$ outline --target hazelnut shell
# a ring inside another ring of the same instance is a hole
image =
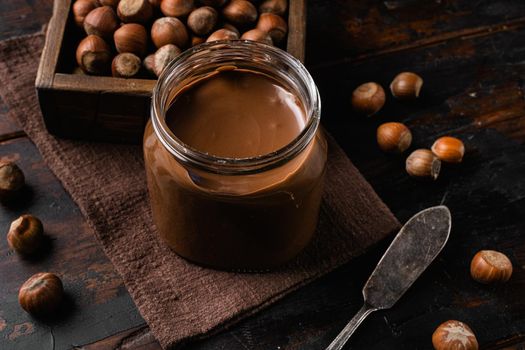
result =
[[[376,114],[384,105],[386,100],[385,93],[382,87],[378,84],[374,82],[369,82],[363,84],[359,86],[352,92],[352,101],[351,99],[353,110],[358,113],[369,116]]]
[[[286,37],[288,31],[288,27],[286,21],[281,17],[272,13],[262,13],[259,17],[256,28],[266,32],[270,35],[274,44],[278,44],[282,42]]]
[[[183,48],[187,46],[189,38],[188,32],[183,22],[176,18],[170,17],[163,17],[156,20],[153,24],[151,30],[151,37],[153,42],[155,46],[159,48],[165,45],[170,44],[176,45],[178,47]]]
[[[425,149],[418,149],[411,153],[406,160],[406,170],[409,175],[415,177],[426,178],[430,178],[434,180],[438,178],[441,167],[441,163],[439,159],[429,150]]]
[[[471,275],[473,279],[480,283],[486,284],[493,283],[500,283],[507,282],[513,274],[513,267],[511,261],[505,254],[492,250],[481,250],[473,258],[471,262],[470,269]]]
[[[408,127],[401,123],[395,122],[390,122],[382,124],[378,127],[377,132],[377,141],[379,146],[382,151],[390,153],[402,153],[410,147],[412,140],[412,134]]]
[[[235,24],[244,25],[255,22],[257,19],[257,10],[255,6],[250,2],[246,0],[231,0],[222,8],[222,14],[226,20]]]
[[[432,146],[432,151],[441,161],[449,163],[460,163],[462,160],[465,152],[465,148],[463,143],[460,139],[453,137],[448,136],[444,136],[436,140]]]
[[[130,24],[125,24],[115,31],[114,36],[114,41],[117,52],[122,53],[127,52],[132,53],[140,57],[142,57],[146,54],[148,42],[148,34],[144,26],[140,24],[132,23],[128,23]]]
[[[43,239],[43,226],[41,221],[33,215],[25,214],[13,221],[7,234],[7,240],[10,248],[23,255],[29,255],[35,253],[41,247]]]
[[[59,277],[52,273],[42,272],[34,275],[27,280],[20,288],[18,297],[20,306],[27,312],[35,315],[44,316],[50,316],[50,313],[56,310],[62,300],[63,292],[63,286]]]
[[[404,100],[414,99],[419,97],[420,93],[423,83],[423,79],[418,75],[414,73],[410,72],[402,72],[395,77],[390,86],[390,89],[393,96],[399,99]]]
[[[0,197],[5,198],[10,197],[17,192],[24,186],[25,182],[25,177],[22,171],[14,162],[6,161],[0,161]]]
[[[194,0],[162,0],[161,3],[160,8],[162,12],[165,16],[174,17],[186,17],[193,10],[194,6]]]
[[[441,324],[434,332],[432,336],[432,343],[435,350],[477,350],[479,346],[476,338],[472,330],[469,326],[462,322],[454,320],[450,320]]]
[[[85,32],[89,35],[97,35],[103,38],[111,38],[116,29],[119,27],[119,20],[115,12],[112,7],[106,6],[95,8],[95,9],[88,13],[84,20],[84,28]]]
[[[189,15],[187,20],[187,24],[191,31],[197,35],[204,36],[210,33],[216,25],[218,20],[218,14],[216,10],[212,7],[208,6],[204,6],[194,10]]]

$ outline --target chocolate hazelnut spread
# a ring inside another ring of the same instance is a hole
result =
[[[161,237],[175,252],[191,261],[208,266],[231,270],[260,270],[274,267],[288,261],[300,252],[312,238],[317,224],[326,158],[326,142],[318,129],[313,137],[299,152],[260,171],[236,174],[224,173],[182,162],[167,149],[154,130],[150,121],[145,129],[144,152],[153,217]],[[244,69],[229,68],[225,70],[216,70],[170,93],[171,99],[164,117],[165,123],[172,135],[188,148],[215,157],[220,161],[251,158],[279,152],[295,142],[305,127],[308,117],[301,99],[289,88],[267,75]]]

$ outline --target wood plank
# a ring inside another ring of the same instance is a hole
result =
[[[18,201],[9,205],[0,205],[0,227],[6,233],[11,221],[23,213],[32,213],[42,220],[51,244],[47,252],[37,258],[29,260],[22,258],[10,250],[5,239],[0,239],[0,349],[38,349],[54,342],[56,349],[69,348],[74,345],[88,343],[144,323],[123,285],[119,276],[101,250],[99,245],[90,229],[85,222],[76,206],[54,176],[45,165],[34,145],[27,138],[23,138],[0,143],[0,158],[15,160],[24,171],[28,185]],[[56,272],[62,277],[66,292],[66,299],[55,321],[43,322],[32,318],[21,309],[17,300],[18,288],[32,274],[45,270]]]
[[[288,37],[286,50],[292,55],[302,62],[305,60],[305,49],[306,27],[306,18],[307,14],[306,7],[306,0],[289,0],[289,13],[294,15],[289,15],[288,22]]]
[[[494,1],[486,0],[475,1],[467,0],[429,1],[401,0],[378,1],[374,0],[353,1],[340,0],[310,0],[308,4],[307,64],[316,64],[361,56],[383,51],[394,51],[407,46],[418,47],[421,41],[431,40],[435,38],[461,35],[464,30],[475,30],[488,26],[504,24],[525,16],[525,3],[520,0]]]
[[[26,0],[2,0],[0,7],[1,11],[0,12],[0,40],[4,40],[12,37],[40,31],[43,25],[48,21],[53,5],[53,0],[40,0],[36,1]]]

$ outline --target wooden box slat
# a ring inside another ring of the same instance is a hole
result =
[[[102,76],[93,76],[69,73],[64,67],[72,67],[72,63],[66,60],[74,60],[74,48],[80,38],[75,34],[80,31],[74,26],[71,16],[71,0],[55,0],[53,14],[48,27],[46,39],[35,83],[38,97],[46,126],[49,132],[59,137],[103,141],[133,143],[141,143],[144,126],[149,117],[150,96],[157,80],[151,79],[125,79]],[[304,62],[306,23],[306,0],[289,0],[288,20],[289,30],[286,46],[288,52],[300,60]]]

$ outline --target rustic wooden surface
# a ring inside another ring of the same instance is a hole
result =
[[[323,101],[323,122],[402,222],[419,210],[443,202],[450,207],[453,215],[453,228],[450,241],[438,259],[393,309],[372,314],[351,339],[348,349],[430,349],[433,329],[447,319],[463,320],[472,326],[483,349],[525,349],[525,159],[525,3],[521,0],[398,0],[384,1],[310,0],[306,56],[308,65],[320,88]],[[5,107],[0,106],[0,156],[18,160],[27,175],[29,186],[21,203],[0,207],[0,228],[5,230],[11,220],[21,213],[30,212],[41,217],[52,243],[49,251],[37,261],[25,261],[9,251],[5,240],[0,240],[0,349],[158,349],[158,345],[135,309],[117,274],[104,256],[72,201],[46,167],[35,148],[14,123],[5,117]],[[357,310],[362,302],[360,290],[388,242],[384,242],[370,253],[326,276],[254,316],[207,340],[191,345],[187,349],[323,349]],[[409,179],[403,169],[404,157],[385,156],[376,147],[374,137],[376,125],[387,120],[401,120],[414,131],[414,147],[429,147],[437,136],[449,134],[463,138],[468,152],[462,165],[444,167],[441,178],[433,184]],[[387,87],[394,75],[403,70],[417,71],[425,78],[423,94],[416,103],[400,103],[389,97],[385,109],[376,117],[365,119],[353,115],[349,107],[349,94],[359,83],[374,80]],[[62,273],[66,283],[67,303],[54,322],[45,323],[32,319],[20,310],[16,302],[16,289],[31,274],[44,268]],[[0,5],[0,39],[37,31],[50,13],[51,1],[5,0]],[[495,287],[479,286],[468,277],[468,264],[473,254],[482,247],[505,251],[514,263],[515,272],[509,284]]]

